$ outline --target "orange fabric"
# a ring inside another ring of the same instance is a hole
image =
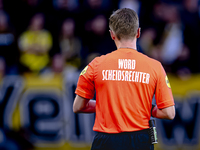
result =
[[[166,74],[162,66],[159,62],[144,55],[132,49],[118,49],[118,50],[103,56],[95,58],[81,74],[79,78],[78,84],[75,93],[80,96],[88,99],[92,99],[96,89],[96,114],[95,123],[93,129],[95,131],[110,133],[116,133],[125,132],[136,131],[149,128],[148,122],[151,116],[150,112],[151,110],[152,99],[155,93],[156,102],[159,109],[175,105],[169,83],[166,83]]]

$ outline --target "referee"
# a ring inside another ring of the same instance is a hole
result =
[[[149,132],[149,121],[151,116],[162,119],[168,119],[172,120],[175,116],[174,102],[169,82],[166,74],[160,62],[138,52],[136,48],[136,42],[140,35],[139,20],[137,15],[133,10],[126,8],[115,11],[110,17],[109,22],[110,34],[118,49],[108,54],[97,57],[84,68],[80,75],[75,93],[77,94],[74,101],[73,110],[76,113],[96,113],[95,123],[93,129],[97,134],[94,139],[91,150],[153,150],[154,146],[151,142]],[[154,94],[157,105],[152,106],[152,101]],[[94,96],[96,90],[96,101],[91,100]]]

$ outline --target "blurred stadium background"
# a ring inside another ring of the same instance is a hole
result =
[[[142,31],[142,35],[138,41],[138,51],[158,60],[162,63],[168,75],[171,85],[176,105],[176,118],[172,121],[160,120],[156,120],[158,131],[159,144],[155,145],[155,150],[200,150],[200,41],[200,1],[196,0],[153,0],[149,1],[145,0],[0,0],[0,80],[1,84],[0,91],[0,150],[7,150],[89,150],[93,138],[95,134],[92,130],[95,114],[74,114],[72,111],[72,105],[77,81],[80,71],[95,57],[112,51],[116,49],[115,45],[109,36],[108,27],[108,18],[113,11],[119,8],[127,7],[133,9],[139,14]]]

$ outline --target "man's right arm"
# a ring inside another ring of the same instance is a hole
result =
[[[161,119],[166,119],[173,120],[175,116],[175,107],[173,106],[167,107],[162,109],[158,109],[158,107],[156,106],[152,109],[152,113],[151,111],[152,115],[152,117],[153,117]]]

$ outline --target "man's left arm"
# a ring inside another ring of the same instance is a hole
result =
[[[87,99],[82,97],[78,95],[76,95],[73,105],[73,112],[76,113],[95,113],[96,111],[96,101],[94,100]]]

